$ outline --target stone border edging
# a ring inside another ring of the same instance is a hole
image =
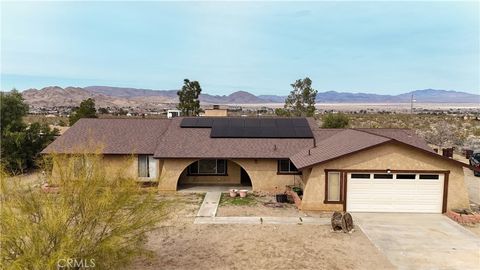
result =
[[[259,225],[264,224],[274,224],[297,225],[309,224],[316,225],[330,225],[330,218],[301,217],[198,217],[194,219],[194,224],[255,224]]]

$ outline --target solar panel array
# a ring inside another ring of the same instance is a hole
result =
[[[198,117],[194,118],[184,118],[180,125],[183,128],[212,128],[210,135],[211,138],[313,138],[313,134],[307,120],[304,118],[213,118]]]

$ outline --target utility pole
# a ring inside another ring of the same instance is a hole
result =
[[[414,99],[414,95],[412,92],[411,99],[411,103],[410,114],[413,114],[413,105],[416,100]]]

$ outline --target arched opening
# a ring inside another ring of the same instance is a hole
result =
[[[177,184],[177,190],[191,190],[212,187],[217,187],[220,189],[227,190],[231,188],[240,189],[251,189],[252,185],[251,179],[247,171],[240,165],[232,160],[222,159],[200,159],[191,163],[183,170],[178,179]]]

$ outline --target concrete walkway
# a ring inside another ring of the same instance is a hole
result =
[[[221,196],[222,192],[207,192],[205,196],[204,200],[197,214],[197,217],[215,217],[217,211]]]
[[[356,213],[352,215],[357,224],[378,249],[387,256],[391,263],[399,269],[479,269],[480,263],[480,238],[460,225],[441,214],[411,214],[389,213]]]

